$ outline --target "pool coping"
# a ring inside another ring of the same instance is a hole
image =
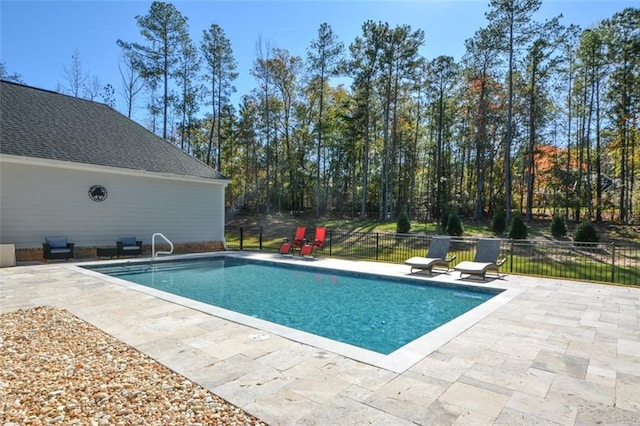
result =
[[[398,373],[402,373],[433,352],[481,320],[520,295],[525,289],[510,287],[501,284],[499,279],[488,282],[470,282],[454,280],[451,273],[430,276],[409,273],[401,277],[394,271],[375,270],[374,265],[369,265],[369,270],[360,272],[355,275],[369,276],[422,283],[435,286],[494,292],[498,293],[490,299],[441,326],[416,339],[387,355],[261,319],[138,284],[85,268],[90,266],[147,263],[154,262],[149,258],[92,261],[76,266],[80,272],[138,292],[240,324],[280,336],[296,342],[308,345],[377,367]],[[227,251],[222,252],[163,256],[157,260],[163,262],[177,260],[223,257],[233,257],[271,262],[282,265],[302,265],[311,269],[342,272],[353,274],[353,264],[338,261],[330,262],[317,262],[314,258],[256,253]]]

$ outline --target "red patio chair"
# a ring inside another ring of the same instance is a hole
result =
[[[301,247],[300,251],[300,255],[303,256],[308,255],[312,255],[313,250],[321,249],[324,247],[325,241],[326,231],[326,227],[320,226],[316,228],[313,243],[309,244],[305,244]]]
[[[301,226],[298,226],[294,237],[292,241],[284,237],[284,241],[279,250],[279,254],[285,254],[289,253],[292,249],[297,248],[301,248],[305,244],[305,240],[306,228]]]

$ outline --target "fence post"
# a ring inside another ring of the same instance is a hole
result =
[[[614,283],[615,283],[615,253],[616,249],[615,244],[614,242],[611,243],[612,247],[612,257],[611,276],[611,282]]]
[[[513,248],[514,240],[512,239],[510,239],[510,273],[513,273]]]
[[[240,227],[240,250],[243,250],[243,227]]]
[[[375,258],[377,262],[379,255],[379,233],[376,233],[376,247]]]
[[[263,229],[261,226],[259,229],[259,249],[262,250],[263,246]]]

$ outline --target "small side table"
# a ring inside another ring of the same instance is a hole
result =
[[[107,257],[112,258],[116,256],[117,256],[117,248],[115,247],[97,247],[96,250],[97,257],[101,258],[102,257]]]

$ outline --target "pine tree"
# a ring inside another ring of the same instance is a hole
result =
[[[173,5],[154,0],[147,15],[137,16],[136,20],[141,34],[147,42],[146,44],[128,43],[121,40],[116,41],[119,46],[134,56],[134,62],[136,69],[148,84],[162,82],[162,104],[163,120],[162,137],[167,140],[168,116],[168,111],[171,100],[169,89],[169,80],[174,73],[185,42],[189,38],[187,20]]]

